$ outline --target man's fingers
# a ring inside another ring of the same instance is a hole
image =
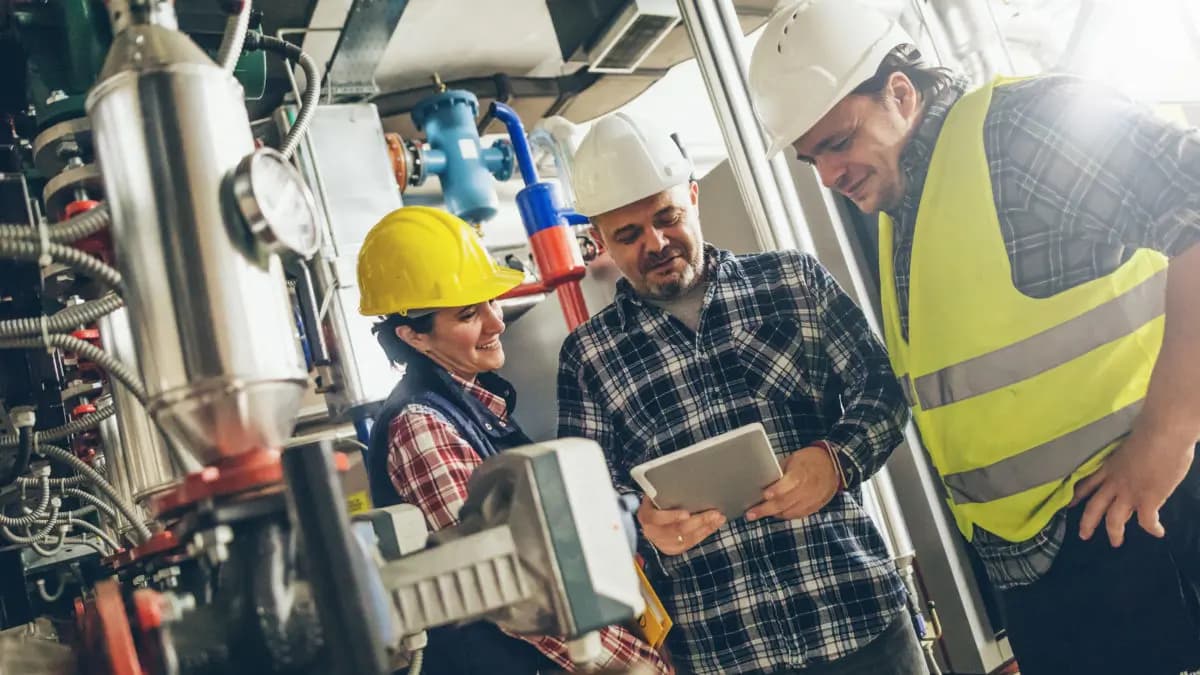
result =
[[[752,521],[780,514],[786,506],[792,502],[796,497],[799,492],[798,490],[790,492],[778,494],[775,498],[767,500],[756,505],[749,510],[746,514],[746,519]]]
[[[1081,519],[1079,533],[1080,539],[1087,540],[1091,538],[1115,496],[1110,486],[1103,486],[1092,495],[1088,501]]]
[[[637,517],[643,526],[659,527],[663,527],[675,524],[691,516],[687,511],[681,509],[661,510],[655,508],[649,498],[644,498],[638,510]]]
[[[678,555],[691,548],[708,537],[725,524],[725,519],[719,511],[711,510],[692,515],[682,521],[670,526],[644,530],[646,535],[660,552],[669,555]]]
[[[805,494],[800,491],[795,491],[787,501],[783,503],[776,517],[782,519],[789,520],[808,516],[815,511],[813,500],[810,495]]]
[[[1143,530],[1155,537],[1160,538],[1165,537],[1165,529],[1160,520],[1158,508],[1143,508],[1139,507],[1137,510],[1137,519],[1139,524]]]
[[[1144,499],[1136,508],[1138,522],[1142,529],[1153,536],[1160,538],[1165,537],[1165,529],[1160,520],[1160,510],[1165,503],[1166,499]]]
[[[1132,506],[1124,496],[1118,496],[1108,508],[1105,520],[1110,545],[1114,548],[1120,547],[1124,543],[1125,527],[1134,512]]]
[[[782,495],[795,490],[798,485],[798,480],[791,474],[785,472],[781,478],[764,490],[763,495],[764,501],[768,502],[777,499]]]
[[[716,513],[707,517],[696,517],[694,526],[686,533],[682,535],[685,545],[685,550],[693,547],[710,536],[724,525],[725,521],[724,517],[720,513]]]
[[[695,538],[697,542],[724,524],[724,518],[720,512],[715,510],[710,510],[692,516],[678,525],[675,529],[676,536],[682,535],[685,540],[695,537],[698,533],[707,532]]]
[[[1093,494],[1103,483],[1106,476],[1103,465],[1100,469],[1080,481],[1075,485],[1073,498],[1068,508],[1075,506],[1083,501]]]

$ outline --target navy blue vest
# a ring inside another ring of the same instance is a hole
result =
[[[448,420],[462,438],[485,460],[504,450],[532,443],[511,417],[517,401],[515,391],[507,381],[492,372],[478,375],[477,383],[507,401],[510,418],[503,421],[474,396],[470,394],[443,369],[429,364],[413,368],[393,390],[376,415],[370,435],[366,457],[366,466],[373,505],[377,508],[402,502],[391,481],[387,465],[391,421],[410,403],[428,406]]]
[[[478,376],[477,383],[506,400],[510,417],[503,421],[440,368],[430,363],[419,363],[407,373],[380,408],[371,431],[366,458],[366,466],[373,505],[377,508],[402,502],[390,478],[387,465],[390,423],[405,406],[415,403],[427,406],[443,416],[483,459],[531,442],[511,417],[516,401],[513,387],[497,374],[485,373]],[[458,627],[446,626],[430,630],[423,675],[530,675],[558,670],[555,664],[528,643],[505,634],[492,624],[482,621]]]

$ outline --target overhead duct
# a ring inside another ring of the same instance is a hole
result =
[[[592,72],[607,73],[632,73],[680,21],[678,6],[673,0],[630,0],[589,49],[588,54],[589,67]]]

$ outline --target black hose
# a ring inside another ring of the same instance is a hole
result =
[[[315,61],[297,46],[285,40],[250,30],[246,35],[244,47],[247,51],[260,50],[271,51],[290,61],[298,63],[305,73],[306,87],[297,116],[279,150],[285,158],[290,159],[304,134],[306,133],[318,103],[321,87],[321,75]]]
[[[18,453],[11,467],[0,480],[0,487],[7,486],[16,482],[18,478],[26,472],[36,444],[36,435],[32,426],[23,426],[18,429]]]

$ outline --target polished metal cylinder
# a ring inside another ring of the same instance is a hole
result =
[[[149,497],[171,486],[181,477],[170,455],[167,441],[155,426],[141,405],[127,388],[116,384],[112,388],[116,434],[108,433],[102,434],[106,446],[105,455],[110,478],[127,499],[145,507]],[[98,324],[104,349],[123,362],[134,367],[139,363],[126,309],[121,309],[99,320]]]
[[[113,238],[140,367],[149,397],[148,410],[167,436],[205,465],[258,448],[279,448],[290,434],[306,381],[279,259],[260,251],[223,197],[226,176],[254,147],[240,86],[182,33],[157,24],[130,24],[115,37],[98,84],[86,99],[97,155],[113,217]]]

